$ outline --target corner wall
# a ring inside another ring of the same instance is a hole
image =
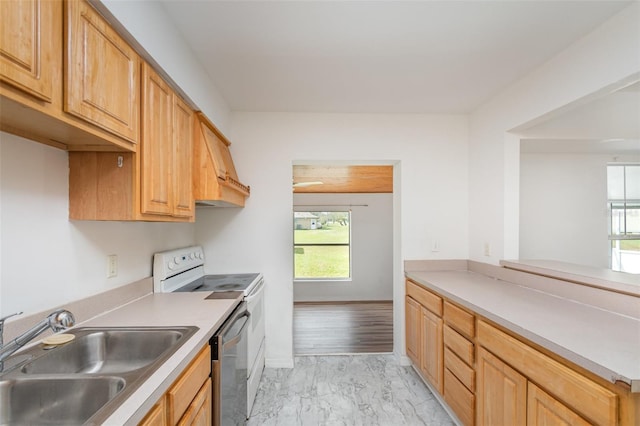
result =
[[[511,129],[543,116],[609,86],[613,87],[620,82],[640,72],[640,3],[635,2],[628,7],[529,75],[515,83],[472,113],[470,117],[469,161],[470,221],[469,259],[498,265],[500,259],[518,258],[518,220],[518,189],[514,182],[518,182],[519,166],[519,151],[512,146],[519,139],[508,133]],[[491,256],[484,256],[485,243],[491,244]]]

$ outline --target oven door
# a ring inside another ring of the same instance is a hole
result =
[[[244,425],[247,419],[247,383],[246,379],[248,367],[247,356],[247,331],[250,320],[250,315],[246,308],[246,303],[242,302],[239,306],[213,337],[211,342],[212,346],[213,396],[213,426]]]
[[[265,364],[264,346],[265,334],[264,303],[264,282],[262,278],[253,290],[245,299],[250,316],[250,325],[248,329],[248,336],[247,340],[248,350],[248,362],[249,367],[247,379],[247,417],[250,416],[260,380]]]

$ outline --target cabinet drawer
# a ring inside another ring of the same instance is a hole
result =
[[[449,348],[445,347],[445,367],[459,379],[471,392],[475,392],[475,370],[466,364],[452,352]]]
[[[445,346],[449,347],[453,353],[454,353],[470,366],[472,366],[474,362],[474,344],[465,338],[457,332],[448,326],[444,326],[444,342]]]
[[[533,382],[546,388],[546,391],[591,422],[600,425],[615,425],[617,421],[618,405],[617,396],[612,392],[594,382],[568,367],[541,353],[524,343],[483,321],[478,321],[478,343],[485,347],[507,363],[515,367]]]
[[[168,420],[170,424],[175,424],[178,422],[192,402],[205,381],[209,377],[211,370],[211,365],[210,346],[206,345],[204,349],[200,352],[181,376],[170,389],[167,393],[167,406]]]
[[[474,418],[475,396],[454,376],[452,372],[445,368],[444,377],[444,398],[447,403],[453,410],[464,425],[470,426],[474,424]]]
[[[178,423],[178,426],[184,426],[198,424],[203,421],[207,424],[211,424],[210,414],[211,396],[211,389],[212,391],[211,379],[207,379],[204,384],[198,392],[191,404]]]
[[[444,301],[444,314],[445,322],[465,336],[472,339],[475,334],[475,326],[474,315],[466,311],[447,301]]]
[[[429,310],[439,316],[442,316],[443,309],[442,306],[442,298],[411,281],[407,279],[406,284],[406,291],[407,295],[411,297],[422,305]]]

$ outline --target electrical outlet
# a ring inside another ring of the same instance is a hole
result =
[[[491,245],[489,242],[485,242],[484,245],[484,256],[491,256]]]
[[[118,273],[118,264],[117,255],[113,254],[114,255],[108,255],[108,263],[107,278],[109,278],[116,277]]]

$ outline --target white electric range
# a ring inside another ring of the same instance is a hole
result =
[[[204,272],[205,256],[201,246],[192,246],[158,253],[154,254],[153,271],[154,292],[164,293],[175,292],[210,292],[209,298],[225,297],[225,293],[232,292],[243,292],[246,304],[250,323],[247,329],[247,419],[250,414],[265,363],[264,289],[264,279],[261,273],[217,274],[208,276]]]

